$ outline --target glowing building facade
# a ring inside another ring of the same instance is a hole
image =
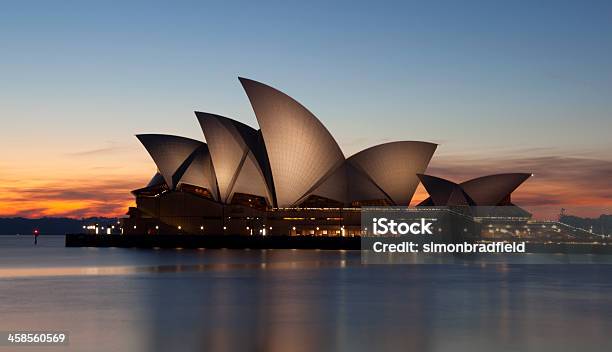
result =
[[[138,206],[130,209],[124,227],[127,233],[164,233],[318,235],[356,235],[360,233],[360,206],[408,206],[419,183],[423,183],[430,196],[422,205],[499,205],[510,204],[510,193],[526,179],[525,174],[516,174],[489,176],[458,184],[424,174],[437,146],[432,143],[416,141],[397,141],[370,147],[347,158],[329,131],[308,109],[281,91],[251,79],[239,78],[251,103],[260,128],[256,129],[227,117],[203,112],[195,112],[207,143],[187,138],[158,134],[137,135],[157,167],[157,172],[146,187],[133,191]]]

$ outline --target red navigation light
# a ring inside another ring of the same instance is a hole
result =
[[[38,235],[39,231],[38,229],[35,229],[34,232],[35,235]]]

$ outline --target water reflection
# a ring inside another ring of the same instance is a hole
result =
[[[421,351],[467,351],[484,350],[507,351],[567,351],[612,350],[609,333],[612,329],[612,265],[526,265],[504,264],[420,265],[361,265],[358,253],[333,251],[249,251],[217,250],[150,251],[117,249],[36,248],[24,247],[4,248],[0,246],[0,330],[31,329],[70,331],[71,350],[190,351],[311,351],[315,350],[364,351],[416,350]]]
[[[298,261],[265,263],[219,263],[197,264],[164,265],[144,266],[107,266],[85,267],[45,267],[15,268],[0,268],[0,279],[15,278],[28,278],[62,276],[99,276],[130,275],[144,273],[156,273],[160,274],[167,273],[201,272],[215,270],[237,270],[258,269],[262,270],[269,269],[273,270],[284,269],[318,268],[333,267],[346,267],[348,261],[344,260],[329,260],[325,261],[302,262]],[[359,260],[353,260],[352,265],[359,265]]]
[[[609,344],[605,331],[612,327],[610,288],[610,274],[609,268],[578,267],[546,266],[531,267],[503,266],[477,267],[435,266],[394,267],[370,266],[328,267],[323,270],[306,267],[282,271],[219,272],[211,277],[187,284],[177,280],[171,285],[160,283],[151,287],[155,294],[149,303],[151,307],[168,306],[172,309],[151,309],[150,336],[161,336],[169,331],[172,338],[160,338],[146,348],[164,350],[182,343],[200,350],[245,350],[286,351],[338,350],[355,351],[412,349],[425,351],[436,350],[553,350],[598,349]],[[188,333],[182,332],[186,327],[193,330]]]

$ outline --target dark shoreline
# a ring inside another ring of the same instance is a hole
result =
[[[198,248],[219,249],[223,248],[232,249],[313,249],[338,250],[361,250],[360,237],[280,236],[252,236],[232,235],[214,236],[192,235],[102,235],[76,234],[67,234],[65,238],[65,247],[112,247],[135,248]]]
[[[65,247],[108,247],[131,248],[177,248],[194,249],[198,248],[217,249],[225,248],[230,249],[311,249],[334,250],[361,250],[361,237],[331,237],[309,236],[269,236],[265,237],[257,236],[228,235],[218,236],[186,235],[131,235],[127,236],[115,235],[67,234],[65,240]],[[585,243],[526,243],[526,253],[554,253],[577,254],[612,254],[612,245]]]

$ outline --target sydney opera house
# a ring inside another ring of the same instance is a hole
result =
[[[457,183],[425,174],[427,167],[436,149],[437,144],[418,141],[398,141],[373,146],[347,157],[324,125],[305,107],[284,93],[263,83],[239,77],[253,109],[260,128],[254,128],[227,117],[203,112],[195,112],[206,142],[173,135],[155,134],[136,135],[157,166],[157,172],[146,186],[132,192],[136,198],[136,207],[130,209],[122,227],[127,234],[156,234],[160,233],[274,235],[353,236],[361,234],[360,209],[364,206],[409,206],[418,184],[422,183],[430,196],[416,207],[457,206],[513,206],[519,213],[518,217],[530,217],[528,213],[511,204],[511,193],[531,175],[523,173],[492,175]]]

